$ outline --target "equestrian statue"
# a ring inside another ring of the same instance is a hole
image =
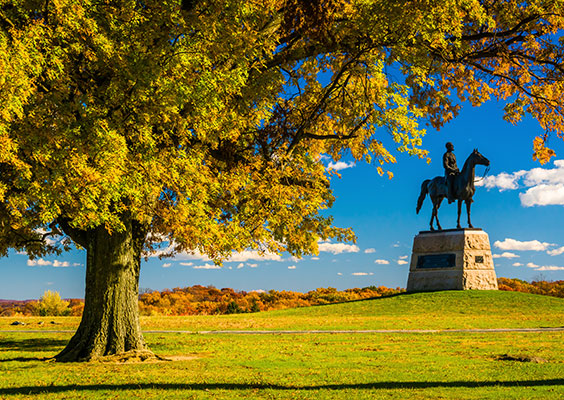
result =
[[[428,193],[433,205],[432,214],[430,224],[430,231],[435,230],[433,226],[433,220],[435,220],[438,230],[442,230],[438,217],[438,210],[444,198],[448,199],[449,204],[457,200],[458,204],[457,228],[461,229],[460,221],[461,207],[463,200],[466,206],[469,227],[473,228],[470,217],[470,210],[473,196],[475,192],[474,180],[475,178],[475,165],[482,165],[489,167],[490,161],[475,149],[467,158],[461,171],[458,170],[454,153],[454,146],[449,141],[446,145],[447,150],[443,157],[443,165],[445,169],[445,177],[439,176],[432,179],[424,181],[421,186],[421,191],[417,203],[416,213],[419,213],[424,200]]]

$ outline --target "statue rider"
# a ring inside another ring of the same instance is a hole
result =
[[[443,165],[445,169],[445,176],[447,187],[447,196],[449,204],[455,201],[454,194],[454,179],[460,172],[457,166],[456,158],[453,152],[455,148],[451,142],[447,142],[446,147],[447,151],[443,154]]]

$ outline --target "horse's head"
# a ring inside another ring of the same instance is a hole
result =
[[[471,155],[474,161],[474,164],[489,166],[490,162],[490,161],[479,152],[478,149],[474,149],[473,153]]]

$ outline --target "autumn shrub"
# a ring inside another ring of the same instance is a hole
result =
[[[58,292],[53,292],[48,290],[45,291],[38,304],[38,312],[40,316],[61,316],[70,315],[71,311],[69,307],[69,302],[62,299],[61,298]]]

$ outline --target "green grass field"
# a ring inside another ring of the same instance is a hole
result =
[[[71,329],[77,325],[77,319],[44,317],[44,325],[38,325],[40,318],[19,318],[27,325],[14,327],[9,325],[13,318],[0,318],[0,363],[0,399],[78,399],[82,398],[207,399],[255,398],[278,399],[344,398],[389,399],[527,399],[532,398],[553,399],[564,398],[564,332],[511,333],[410,333],[263,335],[147,333],[145,337],[152,350],[173,360],[159,363],[118,364],[114,363],[60,364],[42,360],[57,354],[72,334],[43,332],[34,333],[6,332],[6,330]],[[438,292],[400,296],[326,306],[244,315],[197,317],[152,317],[143,320],[144,329],[218,330],[235,329],[316,329],[433,329],[555,327],[564,325],[564,299],[507,292]]]

